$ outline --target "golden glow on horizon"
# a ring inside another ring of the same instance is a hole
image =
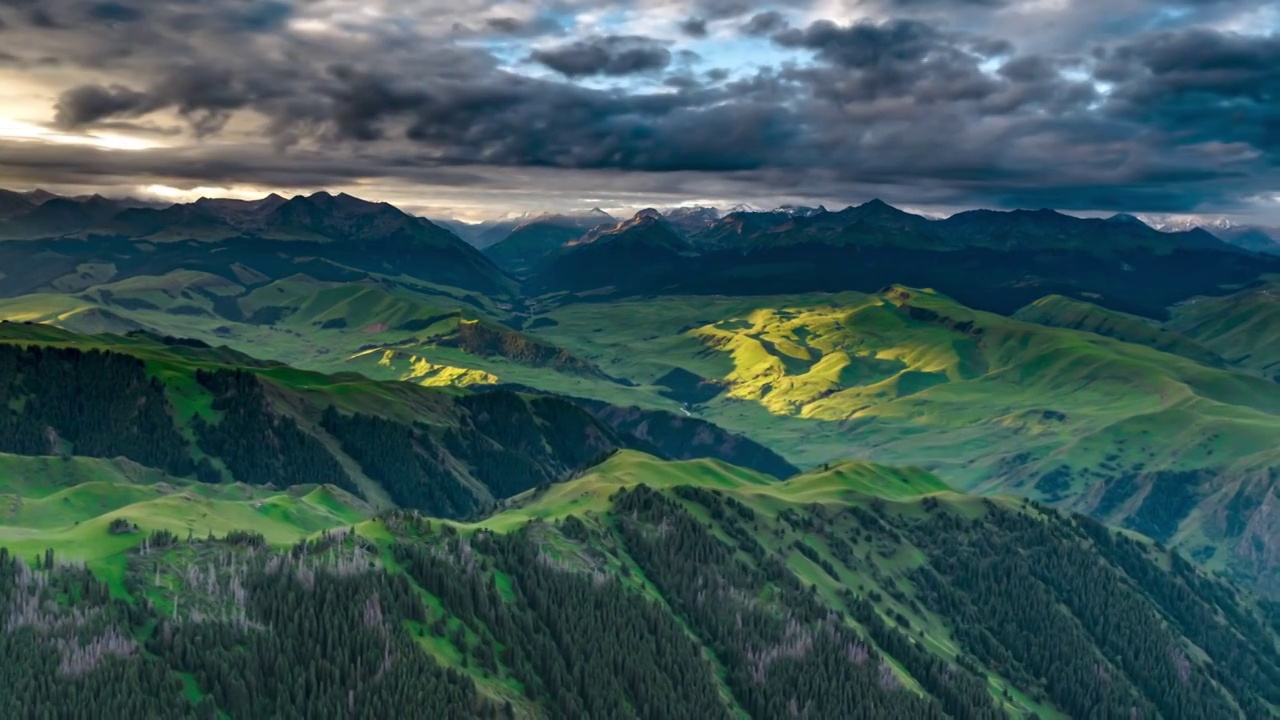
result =
[[[270,194],[273,190],[253,187],[239,186],[230,187],[212,186],[200,186],[188,189],[158,184],[154,184],[140,188],[142,194],[166,201],[178,203],[192,202],[201,198],[249,200],[258,200]],[[280,194],[287,196],[290,194],[282,191]]]
[[[147,150],[162,146],[159,144],[134,137],[108,133],[87,133],[81,134],[59,132],[38,124],[0,117],[0,139],[25,142],[88,146],[106,150],[131,151]]]

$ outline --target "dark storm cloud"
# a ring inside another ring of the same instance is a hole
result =
[[[755,9],[756,5],[752,0],[698,0],[695,5],[700,16],[712,19],[725,19],[737,17],[744,15]]]
[[[565,29],[560,22],[551,17],[540,15],[531,19],[522,19],[511,17],[497,17],[484,19],[483,24],[489,31],[513,37],[535,37],[562,33]]]
[[[93,3],[86,12],[90,18],[104,22],[135,22],[141,20],[144,16],[143,12],[138,8],[114,2]]]
[[[671,63],[671,52],[660,42],[644,36],[626,36],[610,35],[571,43],[551,49],[533,51],[531,59],[570,78],[576,78],[597,75],[619,76],[661,70]]]
[[[695,17],[690,17],[680,23],[680,28],[686,35],[696,38],[706,37],[708,33],[706,19]]]
[[[59,29],[63,26],[54,15],[45,9],[36,7],[28,11],[27,18],[28,23],[34,28],[50,30],[53,29]]]
[[[287,3],[270,0],[259,0],[255,2],[245,3],[245,7],[230,15],[230,20],[236,28],[250,32],[261,33],[271,32],[281,29],[293,13],[293,6]]]
[[[123,86],[86,85],[70,89],[62,94],[58,102],[55,122],[62,128],[71,129],[89,125],[108,118],[123,117],[138,117],[158,109],[160,105],[149,95]]]
[[[1060,70],[1057,64],[1052,59],[1036,55],[1027,55],[1012,59],[999,68],[1000,75],[1011,80],[1021,82],[1052,82],[1059,76]]]
[[[967,7],[992,8],[1000,8],[1009,5],[1012,0],[882,0],[883,4],[905,9],[927,8],[932,9],[954,9]]]
[[[945,37],[933,27],[922,22],[909,20],[896,20],[881,24],[861,23],[843,27],[831,21],[820,20],[803,29],[790,29],[773,36],[779,45],[815,50],[820,58],[846,68],[865,68],[873,65],[894,64],[904,65],[917,64],[924,60],[929,54],[946,48]]]
[[[123,86],[84,85],[65,91],[59,99],[55,121],[60,127],[71,129],[86,126],[111,117],[137,118],[164,108],[171,108],[191,124],[192,129],[200,136],[216,133],[234,112],[256,102],[289,92],[275,84],[279,79],[265,74],[258,76],[242,76],[230,69],[206,65],[185,65],[170,69],[145,91],[139,91]]]
[[[442,168],[424,158],[413,157],[414,162],[405,162],[403,157],[367,155],[363,164],[353,164],[350,160],[312,152],[296,152],[268,155],[265,163],[261,148],[251,147],[188,148],[181,150],[156,150],[124,153],[67,146],[43,147],[29,143],[0,141],[0,156],[6,159],[0,166],[0,183],[12,184],[24,177],[39,177],[43,183],[66,185],[106,185],[131,182],[153,183],[172,182],[188,186],[228,184],[250,181],[273,186],[299,188],[329,186],[375,176],[401,179],[414,182],[445,182],[456,185],[481,185],[490,181],[486,176],[456,168]]]
[[[806,83],[821,97],[841,104],[874,102],[878,99],[910,96],[914,105],[982,100],[998,93],[1007,86],[979,70],[985,44],[974,45],[962,37],[941,31],[929,24],[912,20],[895,20],[879,24],[865,22],[843,27],[829,21],[818,21],[803,29],[790,29],[773,35],[773,40],[781,46],[813,50],[823,65],[788,70],[787,75]]]
[[[1275,164],[1280,147],[1280,36],[1244,36],[1197,29],[1142,36],[1101,54],[1103,75],[1118,82],[1105,109],[1112,114],[1177,136],[1177,142],[1209,142],[1242,143],[1267,154]]]
[[[27,24],[32,8],[45,8],[66,29],[4,33],[9,65],[61,53],[55,124],[65,131],[149,131],[176,146],[129,154],[36,146],[0,148],[0,173],[52,178],[67,184],[175,178],[191,183],[321,186],[380,179],[495,187],[536,172],[548,193],[586,178],[634,187],[821,195],[849,191],[958,204],[1026,204],[1074,209],[1187,210],[1207,202],[1222,207],[1274,187],[1280,159],[1277,70],[1280,60],[1276,35],[1242,36],[1204,28],[1110,33],[1155,4],[1146,0],[1114,0],[1108,32],[1080,36],[1066,51],[1028,41],[1039,26],[980,27],[971,18],[1015,17],[1018,5],[992,14],[990,2],[895,0],[904,15],[850,24],[821,21],[791,27],[808,9],[804,3],[697,0],[667,7],[664,37],[614,34],[603,20],[575,26],[573,0],[541,6],[527,17],[492,16],[488,0],[385,5],[423,14],[412,20],[335,19],[308,13],[308,3],[162,0],[116,0],[89,5],[79,0],[0,0],[6,18]],[[775,65],[744,65],[700,40],[709,27],[740,27],[740,42],[771,50]],[[530,51],[528,39],[551,34],[571,39]],[[534,77],[522,58],[557,72],[561,78]],[[1082,27],[1093,19],[1064,13],[1056,25]],[[1196,13],[1223,13],[1231,3],[1205,3]],[[928,13],[955,10],[944,22]],[[584,25],[600,35],[574,35]],[[158,135],[178,126],[181,136]]]
[[[743,33],[752,36],[764,36],[783,31],[790,27],[781,13],[775,10],[770,10],[753,15],[742,27]]]

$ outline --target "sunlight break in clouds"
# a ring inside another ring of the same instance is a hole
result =
[[[0,2],[0,89],[7,104],[0,126],[0,175],[27,185],[203,188],[360,188],[376,199],[500,215],[515,209],[581,207],[588,196],[603,194],[645,207],[700,196],[724,204],[850,204],[874,197],[919,208],[1051,207],[1074,212],[1227,213],[1280,223],[1275,210],[1253,200],[1280,185],[1280,143],[1275,132],[1280,45],[1275,4],[1256,0],[726,0],[377,0],[110,0],[38,0]],[[533,178],[534,186],[515,187],[515,178]]]
[[[135,151],[153,149],[163,146],[140,138],[102,132],[74,133],[54,131],[36,124],[0,117],[0,140],[15,140],[15,141],[87,146],[108,150]]]

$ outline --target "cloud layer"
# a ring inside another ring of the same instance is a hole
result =
[[[843,0],[541,0],[419,0],[364,2],[349,0],[0,0],[0,85],[19,89],[0,99],[0,185],[143,188],[150,187],[353,188],[410,204],[492,205],[496,211],[612,199],[617,206],[688,199],[858,201],[874,195],[916,207],[1010,206],[1150,212],[1231,212],[1273,219],[1280,211],[1280,15],[1270,3],[1220,0]]]

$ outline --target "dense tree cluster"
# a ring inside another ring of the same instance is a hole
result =
[[[473,646],[462,648],[478,655],[481,666],[491,673],[508,672],[521,682],[529,699],[538,700],[552,717],[634,717],[658,720],[674,716],[708,718],[729,717],[713,680],[712,669],[678,623],[661,605],[623,586],[603,568],[574,568],[572,564],[557,562],[535,541],[535,531],[528,529],[507,536],[480,534],[472,540],[452,536],[438,549],[408,544],[397,545],[396,556],[418,583],[434,595],[478,637]],[[510,599],[504,600],[497,583],[509,583]]]
[[[296,561],[255,568],[247,573],[244,582],[252,623],[187,622],[162,627],[147,648],[179,671],[191,674],[207,697],[201,707],[215,707],[235,718],[473,718],[494,711],[478,698],[473,683],[463,675],[436,665],[404,632],[404,621],[421,621],[424,607],[404,577],[376,570],[342,575]]]
[[[122,601],[112,601],[106,585],[81,568],[50,563],[52,553],[42,556],[35,568],[0,547],[0,663],[0,718],[193,717],[194,708],[182,697],[182,682],[163,662],[139,649],[130,632],[144,621],[141,612]]]
[[[1280,705],[1280,653],[1275,644],[1276,605],[1262,603],[1262,614],[1235,587],[1207,577],[1181,557],[1081,518],[985,500],[960,507],[933,497],[914,503],[869,502],[853,506],[794,505],[777,513],[720,489],[687,486],[661,491],[641,485],[615,493],[610,512],[528,524],[506,533],[466,529],[401,509],[381,515],[391,546],[341,528],[275,551],[257,531],[235,531],[216,541],[152,531],[128,559],[123,595],[51,551],[23,560],[0,548],[0,684],[0,717],[351,718],[577,717],[823,718],[996,720],[1028,699],[1073,718],[1261,718]],[[919,624],[941,623],[955,654],[938,653],[939,628]],[[366,422],[340,416],[325,423]]]
[[[724,665],[729,688],[751,717],[865,718],[869,719],[946,717],[940,704],[905,689],[889,662],[810,592],[772,555],[758,567],[738,559],[733,551],[679,505],[643,485],[616,498],[620,531],[630,554],[677,612],[685,616],[703,641]],[[764,595],[773,597],[772,607],[757,600]],[[990,696],[979,700],[990,707]]]
[[[457,402],[468,413],[459,425],[445,434],[444,443],[451,453],[467,461],[496,497],[509,497],[544,483],[557,481],[597,460],[603,455],[620,447],[618,439],[586,411],[570,402],[559,398],[539,397],[527,398],[511,392],[498,391],[461,397]]]
[[[422,423],[408,424],[368,414],[344,414],[331,405],[322,413],[321,426],[341,443],[342,450],[358,462],[367,475],[379,482],[398,505],[442,517],[457,518],[474,516],[487,500],[467,480],[478,480],[492,498],[505,499],[535,487],[558,480],[596,463],[619,446],[612,434],[582,408],[558,398],[526,398],[507,391],[457,397],[457,424],[441,428]]]
[[[272,410],[264,393],[261,381],[255,374],[239,370],[206,371],[197,370],[196,381],[215,396],[211,407],[222,415],[216,422],[210,422],[197,415],[192,422],[200,447],[204,452],[221,458],[236,479],[251,484],[284,486],[330,483],[358,495],[360,491],[324,444],[300,428],[295,420]]]
[[[118,353],[53,347],[0,345],[0,451],[29,455],[51,455],[68,454],[107,458],[122,456],[178,476],[190,474],[194,468],[186,441],[175,427],[162,381],[148,375],[142,360]]]
[[[603,376],[601,372],[589,363],[575,357],[567,351],[510,329],[483,321],[460,320],[455,335],[438,340],[441,346],[456,347],[470,354],[482,357],[501,357],[521,364],[539,367],[549,367],[565,372]]]
[[[1051,514],[1043,519],[988,503],[985,516],[969,520],[950,513],[934,513],[927,521],[900,525],[929,554],[930,564],[914,575],[932,609],[953,620],[964,649],[1028,691],[1076,717],[1138,715],[1142,717],[1218,718],[1235,716],[1237,703],[1249,718],[1269,714],[1257,691],[1269,700],[1275,697],[1275,652],[1226,629],[1215,630],[1217,612],[1178,581],[1146,559],[1130,557],[1118,568],[1100,559],[1076,524]],[[1171,631],[1169,621],[1190,613],[1206,627],[1176,626],[1213,657],[1249,670],[1248,683],[1216,671],[1195,657],[1196,651]],[[1103,545],[1115,542],[1106,530],[1091,533]],[[1223,694],[1216,681],[1237,692],[1232,698]],[[1127,564],[1136,578],[1121,570]]]
[[[163,612],[149,603],[111,599],[107,586],[79,567],[52,564],[44,555],[35,569],[0,548],[0,683],[0,717],[328,718],[468,718],[497,716],[500,708],[480,698],[470,678],[438,665],[405,633],[404,623],[423,619],[423,605],[405,577],[349,563],[330,564],[295,553],[242,555],[227,592],[244,604],[245,615],[233,619]],[[260,548],[252,534],[239,533],[217,547]]]
[[[329,406],[322,415],[321,426],[341,443],[343,451],[357,461],[368,476],[380,483],[399,507],[416,509],[434,516],[454,518],[470,515],[477,504],[473,492],[442,467],[429,436],[415,432],[410,426],[375,416],[360,414],[346,415]]]

